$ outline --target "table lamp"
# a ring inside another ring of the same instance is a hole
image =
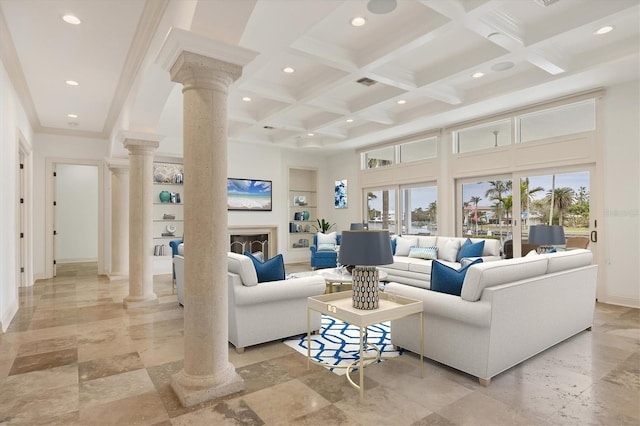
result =
[[[352,302],[354,308],[366,310],[378,309],[379,303],[379,283],[377,265],[393,264],[393,256],[391,250],[389,231],[356,230],[354,231],[343,231],[338,262],[344,265],[355,265],[352,275],[353,282],[352,286],[353,290]]]
[[[566,244],[564,230],[563,226],[553,225],[537,225],[535,226],[530,226],[529,230],[528,241],[531,244],[535,244],[540,245],[540,252],[546,252],[554,245],[562,245]]]

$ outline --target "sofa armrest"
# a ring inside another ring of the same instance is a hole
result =
[[[311,296],[319,295],[324,293],[326,289],[326,284],[324,278],[318,275],[279,281],[264,282],[252,287],[247,287],[241,284],[241,281],[237,275],[233,273],[228,273],[230,287],[229,291],[233,291],[234,297],[235,305],[239,306],[260,304],[277,301],[305,298]]]
[[[390,282],[385,287],[384,293],[396,294],[422,301],[426,317],[435,316],[446,318],[458,322],[467,324],[481,328],[488,328],[491,323],[491,304],[486,301],[470,302],[464,300],[458,296],[448,294],[398,283]]]
[[[316,253],[317,249],[315,245],[310,245],[309,250],[310,248],[311,253],[314,254]]]

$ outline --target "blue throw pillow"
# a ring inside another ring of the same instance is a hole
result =
[[[476,243],[472,243],[472,241],[468,238],[461,246],[456,259],[457,262],[461,262],[461,259],[469,257],[481,257],[484,248],[485,242],[484,240]]]
[[[396,243],[397,243],[395,238],[394,238],[390,240],[392,254],[395,255],[396,247]]]
[[[282,254],[278,254],[272,258],[262,262],[245,250],[245,255],[251,259],[254,265],[258,279],[258,283],[283,280],[285,279],[285,268]]]
[[[469,264],[457,270],[446,265],[438,261],[433,260],[430,281],[430,289],[434,291],[460,296],[462,287],[468,268],[472,265],[478,263],[482,263],[482,259],[477,259]]]

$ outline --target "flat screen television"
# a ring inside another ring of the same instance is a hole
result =
[[[268,180],[242,179],[232,178],[228,178],[227,190],[228,194],[228,200],[227,202],[229,211],[272,211],[272,181]]]

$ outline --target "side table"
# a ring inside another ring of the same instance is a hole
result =
[[[374,345],[366,343],[366,330],[368,326],[401,318],[412,315],[420,315],[420,352],[419,357],[421,377],[424,377],[424,366],[423,361],[424,341],[423,304],[420,300],[379,292],[379,308],[374,310],[362,310],[352,307],[352,290],[309,297],[307,317],[308,326],[307,337],[307,347],[308,369],[311,362],[324,366],[328,366],[311,359],[311,336],[310,323],[311,311],[316,311],[359,327],[359,358],[347,366],[347,379],[352,386],[359,390],[360,400],[364,401],[364,367],[381,359],[380,350]],[[365,346],[372,347],[376,352],[376,356],[370,357],[365,356]],[[357,383],[352,379],[350,372],[355,369],[359,371],[359,379]]]

